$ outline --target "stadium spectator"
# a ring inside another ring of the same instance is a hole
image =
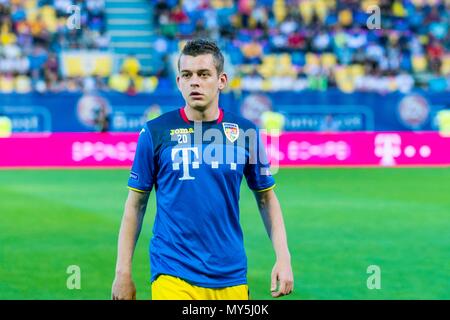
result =
[[[141,66],[140,65],[139,61],[134,54],[129,54],[124,60],[121,69],[125,74],[132,78],[134,78],[139,74]]]
[[[95,122],[97,129],[98,132],[105,132],[109,131],[110,123],[110,115],[108,112],[107,108],[103,105],[98,107],[95,111]]]

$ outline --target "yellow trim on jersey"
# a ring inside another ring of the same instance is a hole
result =
[[[147,193],[151,191],[140,190],[140,189],[133,188],[129,186],[127,186],[127,188],[133,191],[135,191],[141,193]]]
[[[275,188],[276,184],[274,184],[274,185],[268,188],[260,190],[254,190],[257,192],[263,192],[268,191],[274,188]]]
[[[249,300],[249,296],[248,285],[245,284],[221,288],[206,288],[193,285],[180,278],[164,274],[159,276],[158,276],[156,280],[152,282],[151,286],[152,292],[152,300]]]

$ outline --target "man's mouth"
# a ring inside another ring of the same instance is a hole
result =
[[[202,98],[203,96],[204,95],[198,92],[193,92],[190,94],[190,98],[191,97],[195,99]]]

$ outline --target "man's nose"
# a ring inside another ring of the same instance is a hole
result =
[[[190,86],[193,87],[199,86],[199,77],[195,74],[191,77],[190,82]]]

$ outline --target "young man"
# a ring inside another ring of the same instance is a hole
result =
[[[275,184],[264,157],[263,147],[258,138],[256,127],[249,121],[220,109],[218,104],[219,94],[227,85],[227,75],[223,72],[224,58],[215,43],[205,40],[194,40],[187,43],[180,55],[178,65],[177,85],[186,102],[185,106],[148,122],[141,131],[135,158],[128,183],[129,191],[119,236],[116,275],[112,290],[112,299],[135,299],[136,291],[131,275],[133,254],[140,231],[150,191],[155,187],[157,200],[157,209],[150,248],[152,292],[152,299],[202,299],[248,299],[247,274],[247,260],[243,244],[243,236],[239,221],[239,209],[238,205],[240,184],[244,175],[248,185],[253,191],[268,234],[272,241],[276,256],[276,262],[272,270],[271,283],[272,297],[278,297],[289,294],[293,289],[293,277],[285,229],[280,206],[273,189]]]

